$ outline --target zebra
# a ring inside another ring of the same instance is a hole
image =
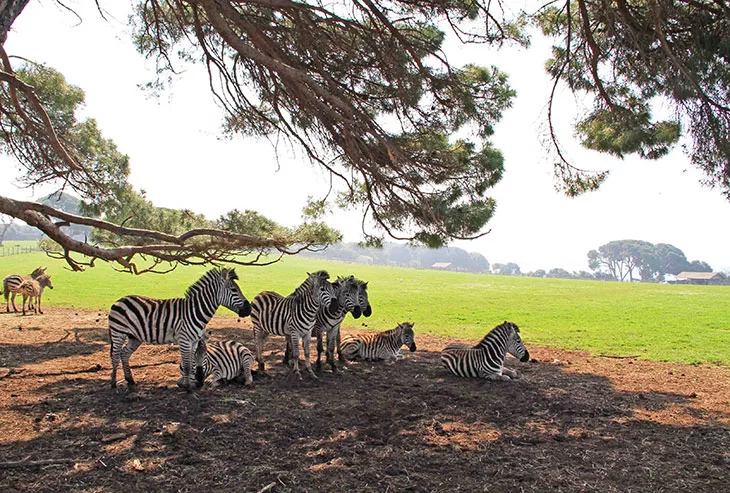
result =
[[[339,277],[332,283],[339,306],[337,310],[331,310],[329,306],[321,305],[317,313],[313,333],[316,337],[318,354],[315,367],[320,370],[322,366],[321,356],[324,351],[323,344],[323,333],[326,333],[327,339],[326,361],[330,366],[333,373],[338,371],[334,361],[335,344],[340,352],[340,325],[349,311],[355,319],[359,318],[363,313],[360,303],[360,292],[362,281],[358,281],[353,275],[345,278]],[[287,344],[286,353],[284,359],[284,365],[289,362],[291,350],[291,345]]]
[[[206,344],[205,339],[200,339],[195,355],[197,366],[199,373],[195,375],[200,385],[207,377],[212,375],[212,379],[208,386],[215,387],[224,382],[232,381],[241,382],[248,386],[253,386],[252,371],[254,356],[252,352],[242,344],[232,340],[212,342]]]
[[[21,293],[23,297],[22,311],[23,315],[26,315],[26,301],[29,310],[33,310],[35,314],[43,314],[41,307],[41,301],[44,289],[47,287],[53,290],[53,285],[51,281],[51,275],[44,274],[35,279],[29,279],[22,282],[17,288],[17,292]]]
[[[505,321],[493,329],[475,346],[462,343],[450,343],[441,353],[441,363],[456,376],[485,378],[492,380],[509,380],[517,377],[517,372],[504,367],[504,362],[507,352],[524,362],[529,361],[529,354],[520,337],[518,326],[511,322]]]
[[[116,379],[117,367],[121,358],[126,383],[132,388],[135,384],[129,364],[130,357],[143,342],[154,344],[179,343],[181,358],[181,376],[177,383],[179,387],[189,390],[194,360],[202,361],[204,365],[205,355],[197,359],[194,354],[198,343],[203,337],[205,327],[221,304],[243,317],[250,314],[251,306],[236,282],[238,277],[234,269],[221,268],[210,270],[188,288],[184,298],[156,299],[134,295],[126,296],[116,301],[112,306],[109,313],[110,353],[112,368],[110,387],[116,388]]]
[[[3,280],[3,291],[6,304],[6,311],[10,312],[10,302],[12,302],[14,313],[19,311],[14,303],[16,295],[18,292],[18,287],[25,281],[31,279],[36,279],[45,273],[47,267],[36,267],[30,275],[24,276],[13,274],[6,276]]]
[[[395,361],[404,358],[401,352],[401,347],[404,345],[408,346],[411,352],[416,352],[416,346],[413,328],[414,324],[409,322],[403,322],[393,329],[384,332],[372,334],[362,334],[355,336],[345,336],[342,341],[342,354],[346,360],[363,359],[361,360],[376,361],[380,360]]]
[[[256,357],[259,372],[265,375],[265,365],[263,359],[263,343],[268,334],[287,337],[287,344],[291,344],[292,371],[301,379],[299,367],[299,342],[301,338],[304,351],[306,369],[312,378],[317,379],[309,361],[311,332],[315,324],[317,312],[322,305],[329,307],[330,311],[335,312],[340,309],[332,284],[328,281],[329,275],[325,270],[307,274],[307,279],[292,293],[286,297],[272,291],[265,291],[258,294],[252,302],[251,316],[256,347]]]

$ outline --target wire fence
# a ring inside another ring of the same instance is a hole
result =
[[[4,245],[0,247],[0,257],[2,257],[21,254],[42,251],[40,247],[33,245]]]

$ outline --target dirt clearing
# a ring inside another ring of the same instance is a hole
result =
[[[450,376],[439,364],[439,352],[448,340],[416,334],[419,351],[394,364],[352,363],[341,374],[322,373],[319,381],[290,379],[280,362],[283,338],[269,337],[266,355],[270,378],[257,378],[253,390],[236,384],[187,394],[176,387],[179,357],[176,347],[143,345],[131,358],[138,390],[129,394],[122,382],[118,392],[110,390],[106,313],[46,308],[46,315],[28,316],[0,313],[0,491],[273,491],[648,491],[722,491],[730,487],[730,367],[709,365],[696,366],[590,356],[581,353],[527,346],[536,363],[510,363],[522,377],[512,382],[465,380]],[[253,349],[250,321],[216,316],[210,325],[214,340],[237,339]]]

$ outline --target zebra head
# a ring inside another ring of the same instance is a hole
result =
[[[506,348],[507,352],[517,358],[522,362],[527,362],[530,358],[529,353],[521,339],[518,326],[511,322],[505,321],[502,325],[508,331],[507,344]]]
[[[251,305],[247,299],[243,294],[237,283],[238,277],[234,269],[221,268],[219,272],[223,289],[220,290],[220,296],[219,303],[233,311],[241,317],[248,316],[251,312]]]
[[[50,289],[53,289],[53,285],[51,281],[51,276],[46,274],[41,274],[36,280],[40,286],[44,288],[46,287]]]
[[[416,351],[415,335],[413,329],[414,323],[405,322],[398,325],[397,329],[401,332],[402,344],[407,346],[412,353]]]
[[[315,299],[319,301],[320,305],[326,307],[331,313],[335,313],[339,311],[340,307],[335,286],[328,281],[330,275],[325,271],[319,271],[312,273],[308,273],[308,281],[311,285]]]
[[[34,269],[30,275],[33,279],[37,279],[41,276],[44,275],[47,268],[45,267],[40,267],[40,266],[35,269]]]
[[[368,299],[367,287],[368,283],[360,280],[356,280],[359,289],[358,292],[358,303],[362,312],[362,316],[369,317],[372,313],[372,309]]]
[[[358,300],[359,286],[353,275],[346,278],[338,277],[333,285],[337,294],[337,298],[339,306],[352,314],[355,319],[359,318],[362,313]]]

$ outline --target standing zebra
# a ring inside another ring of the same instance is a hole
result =
[[[339,306],[332,284],[328,281],[329,275],[325,270],[309,274],[307,278],[290,296],[284,297],[278,293],[270,291],[265,291],[258,294],[252,302],[251,316],[256,347],[256,358],[259,370],[264,374],[263,347],[265,338],[269,335],[286,336],[291,345],[293,364],[293,371],[301,380],[301,374],[299,368],[299,342],[301,338],[305,359],[305,367],[312,378],[317,379],[309,363],[311,333],[315,323],[317,312],[321,306],[328,306],[332,312],[339,310]]]
[[[241,343],[232,340],[207,343],[207,351],[205,350],[206,344],[204,339],[199,342],[195,355],[198,366],[201,370],[201,375],[195,375],[201,385],[207,377],[212,375],[210,386],[215,387],[224,382],[232,381],[241,382],[248,386],[253,386],[252,371],[254,360],[253,353]]]
[[[380,360],[393,361],[404,358],[401,353],[401,347],[404,345],[408,346],[411,352],[416,351],[416,346],[413,328],[413,323],[405,322],[400,324],[395,328],[381,333],[369,334],[362,334],[355,336],[345,336],[342,342],[342,354],[346,360],[363,359],[361,360],[376,361]]]
[[[53,286],[50,275],[43,274],[36,279],[29,279],[22,282],[17,288],[17,292],[21,293],[23,297],[22,311],[23,315],[26,315],[26,301],[28,301],[27,305],[29,310],[32,309],[36,314],[40,313],[43,314],[41,307],[41,301],[44,289],[47,287],[53,290]]]
[[[334,361],[335,344],[340,355],[340,325],[349,311],[356,320],[364,313],[360,303],[360,290],[362,282],[357,280],[353,275],[345,278],[339,277],[332,283],[339,307],[333,311],[329,305],[321,305],[317,313],[313,333],[316,337],[318,353],[316,363],[317,370],[322,368],[321,356],[324,351],[323,344],[323,332],[327,338],[326,361],[330,366],[333,373],[338,371]],[[283,363],[287,364],[290,357],[291,345],[287,343],[287,348]],[[365,302],[366,307],[370,306]]]
[[[238,277],[234,269],[211,269],[187,289],[184,298],[156,299],[134,295],[122,297],[112,305],[109,313],[110,351],[112,368],[111,379],[111,387],[115,389],[117,367],[121,358],[125,379],[130,387],[135,385],[129,364],[129,358],[138,347],[144,342],[153,344],[178,343],[181,355],[181,377],[176,384],[189,391],[197,345],[202,338],[206,324],[210,321],[218,307],[222,305],[244,317],[250,314],[252,307],[241,291],[236,281]],[[205,360],[204,355],[200,359]]]
[[[38,267],[28,276],[24,276],[13,274],[6,276],[3,280],[3,291],[6,304],[6,311],[9,312],[9,305],[10,307],[9,298],[12,294],[11,300],[14,312],[19,312],[14,302],[16,295],[18,292],[18,288],[24,281],[38,278],[45,273],[46,269],[45,267]]]
[[[529,361],[529,353],[523,344],[519,334],[519,329],[517,325],[511,322],[506,321],[490,331],[478,344],[473,347],[463,343],[451,343],[441,352],[441,361],[444,366],[457,376],[485,378],[493,380],[509,380],[517,377],[517,372],[504,367],[504,362],[507,352],[524,362]]]
[[[370,317],[372,313],[372,309],[369,302],[367,290],[368,282],[355,279],[358,286],[358,302],[363,316]],[[345,359],[342,354],[341,337],[341,332],[338,328],[336,335],[336,347],[339,361],[344,363]],[[329,347],[329,337],[328,335],[328,349]]]

